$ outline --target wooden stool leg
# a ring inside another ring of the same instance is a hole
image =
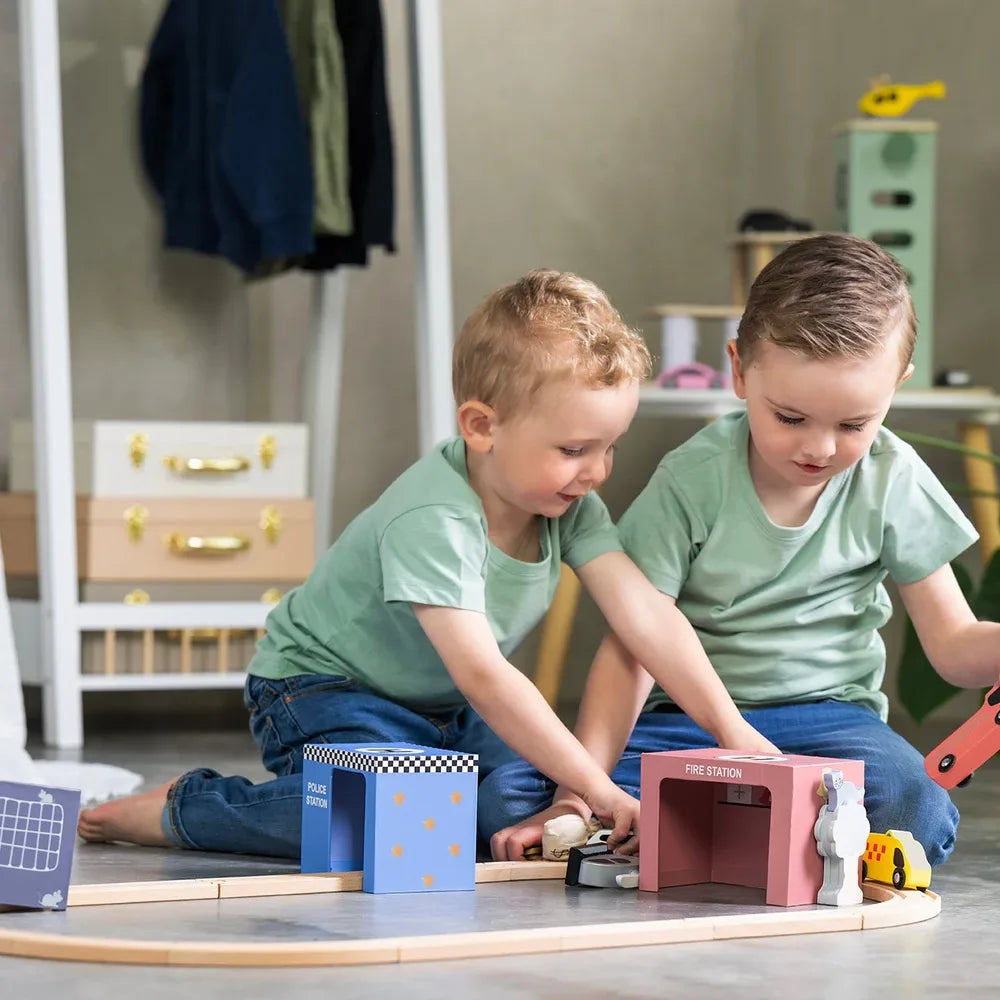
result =
[[[553,602],[546,616],[535,671],[535,684],[551,707],[557,706],[568,646],[580,594],[580,581],[569,567],[563,563],[559,582]]]
[[[104,631],[104,674],[113,676],[116,672],[116,631],[112,629]]]
[[[963,460],[967,483],[974,493],[971,499],[973,521],[980,535],[980,549],[982,561],[985,566],[1000,546],[1000,501],[993,496],[976,494],[998,494],[997,466],[988,460],[966,455]],[[971,449],[987,453],[991,452],[991,446],[989,429],[984,423],[968,422],[960,424],[960,433],[962,444]]]
[[[745,304],[748,289],[745,274],[745,262],[746,258],[745,251],[742,245],[736,244],[731,249],[731,296],[733,305],[741,306]]]
[[[752,273],[749,280],[751,284],[756,278],[760,272],[770,261],[774,257],[776,247],[768,243],[760,243],[754,245],[752,249]]]

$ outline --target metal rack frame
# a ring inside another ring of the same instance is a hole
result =
[[[200,602],[133,605],[77,601],[76,536],[60,68],[57,0],[18,0],[33,411],[38,513],[39,601],[11,601],[19,654],[27,678],[43,686],[43,724],[45,744],[70,749],[83,744],[82,693],[87,690],[237,686],[243,682],[244,673],[160,675],[81,675],[81,635],[88,631],[215,627],[261,628],[269,606],[254,602]],[[440,0],[408,0],[415,218],[417,372],[421,452],[454,432],[450,385],[452,316]],[[311,444],[311,487],[316,506],[316,550],[323,551],[331,541],[330,520],[334,483],[346,278],[343,269],[315,277],[311,379],[305,397]]]

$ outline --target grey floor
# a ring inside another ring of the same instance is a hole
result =
[[[1000,919],[992,882],[997,820],[1000,815],[1000,766],[995,761],[980,771],[969,788],[955,793],[963,814],[959,845],[950,863],[935,873],[933,887],[943,898],[942,916],[932,921],[904,928],[845,933],[361,968],[285,969],[151,968],[0,958],[0,997],[46,996],[103,997],[141,985],[143,998],[240,996],[242,1000],[295,994],[297,1000],[314,997],[493,997],[697,997],[874,998],[996,995],[1000,967],[993,921]],[[0,914],[1,924],[98,935],[219,940],[296,940],[423,933],[432,918],[436,929],[477,929],[593,923],[720,912],[761,912],[763,892],[725,887],[692,887],[654,895],[604,890],[567,890],[560,882],[484,885],[472,893],[378,897],[360,894],[82,908],[62,914]],[[263,777],[249,738],[239,733],[89,736],[83,758],[125,765],[142,773],[150,785],[161,781],[200,763],[257,778]],[[73,881],[86,882],[256,874],[296,870],[282,862],[175,851],[79,844]],[[929,732],[914,740],[924,749],[940,734]]]

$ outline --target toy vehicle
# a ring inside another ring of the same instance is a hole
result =
[[[672,388],[724,388],[727,380],[725,374],[716,370],[705,364],[698,362],[692,362],[685,364],[676,365],[660,374],[656,381],[660,386]]]
[[[980,709],[925,757],[925,769],[929,776],[946,790],[967,784],[975,770],[1000,750],[1000,683],[988,692]]]
[[[613,853],[604,843],[594,842],[582,847],[571,848],[568,859],[565,880],[566,886],[579,886],[636,888],[638,884],[638,858]]]
[[[905,114],[919,100],[925,98],[940,99],[946,97],[946,85],[939,80],[917,85],[905,84],[894,84],[886,80],[876,84],[860,98],[857,106],[861,112],[878,117],[895,117]]]
[[[897,889],[907,888],[925,890],[930,886],[931,869],[922,846],[908,831],[889,830],[884,834],[873,833],[869,835],[862,863],[862,879],[890,884]]]

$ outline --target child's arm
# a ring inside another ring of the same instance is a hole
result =
[[[627,842],[631,830],[638,827],[639,801],[618,788],[558,718],[530,679],[506,660],[499,649],[485,615],[478,612],[428,605],[413,605],[416,617],[455,683],[481,717],[506,744],[552,780],[574,792],[601,821],[613,829],[612,840],[617,843]]]
[[[575,729],[577,738],[601,767],[611,774],[620,759],[636,721],[655,680],[614,634],[609,633],[598,650],[588,675]],[[527,847],[541,842],[544,823],[549,819],[573,811],[586,815],[586,806],[568,788],[561,786],[555,790],[552,807],[496,833],[491,840],[492,855],[499,860],[520,858]],[[777,749],[746,722],[732,705],[738,719],[713,734],[721,746],[753,752],[777,753]],[[689,623],[676,608],[674,600],[661,594],[649,585],[681,619],[683,628],[692,635],[698,654],[690,661],[667,665],[670,675],[661,684],[683,709],[673,678],[686,670],[689,674],[705,669],[721,685]],[[664,623],[656,638],[659,648],[679,657],[691,656],[686,643],[675,642],[678,637],[675,625],[660,618]],[[723,686],[722,697],[710,680],[705,686],[710,693],[704,696],[733,704]],[[691,704],[700,708],[699,679],[686,686],[695,700]],[[584,582],[589,563],[577,570]],[[659,659],[667,659],[665,651]]]
[[[619,761],[637,717],[653,685],[653,679],[624,648],[614,634],[609,633],[600,645],[588,674],[575,729],[576,736],[600,767],[610,774]],[[585,819],[590,815],[585,803],[568,788],[561,785],[556,789],[551,807],[517,824],[497,832],[491,840],[492,856],[498,860],[517,860],[527,847],[541,843],[544,823],[550,819],[572,812],[579,812]]]
[[[691,719],[712,735],[720,747],[748,752],[773,754],[781,752],[746,722],[710,662],[692,626],[677,608],[675,599],[657,590],[630,558],[622,552],[608,552],[577,568],[580,578],[604,614],[610,626],[630,653]],[[615,714],[618,731],[612,733],[605,723],[603,736],[593,738],[612,746],[624,743],[637,715],[636,708],[623,735],[625,712]],[[595,703],[595,716],[606,715],[608,707]],[[599,747],[585,743],[591,752],[600,752]]]
[[[977,620],[963,595],[950,565],[946,564],[918,582],[898,585],[900,596],[913,623],[922,646],[935,670],[948,682],[958,687],[990,687],[997,683],[1000,672],[1000,623]]]

